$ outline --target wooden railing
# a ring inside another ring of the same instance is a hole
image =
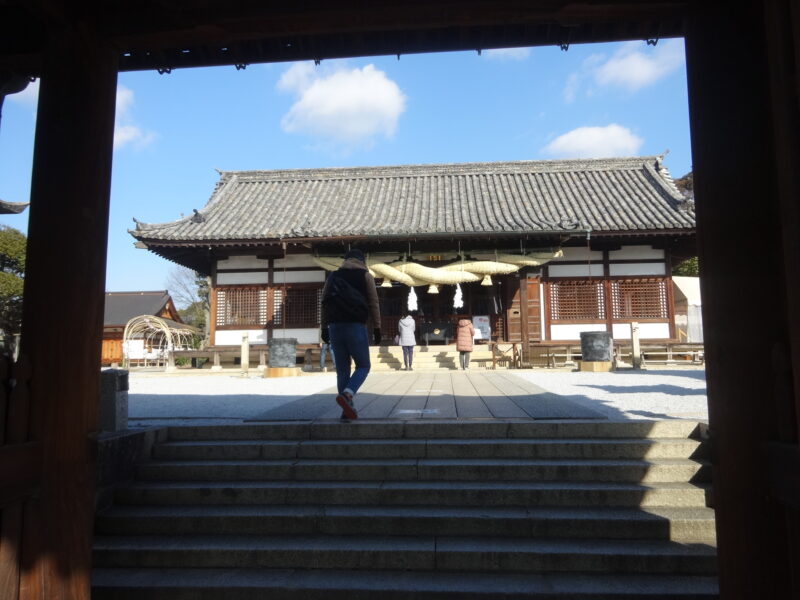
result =
[[[643,359],[641,364],[692,364],[697,365],[704,364],[704,345],[696,343],[674,342],[649,342],[640,344],[640,351]],[[523,366],[554,368],[575,365],[581,358],[581,345],[577,343],[551,343],[532,342],[529,347],[528,357]],[[631,363],[632,357],[632,347],[630,342],[622,341],[613,343],[614,361]]]

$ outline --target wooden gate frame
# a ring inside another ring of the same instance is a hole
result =
[[[624,30],[605,27],[651,14],[684,17],[698,225],[719,551],[721,597],[726,599],[799,597],[796,575],[800,542],[800,447],[800,235],[800,105],[800,9],[794,0],[633,1],[520,3],[512,0],[472,0],[467,2],[391,0],[367,11],[362,2],[310,3],[307,12],[325,11],[324,17],[295,13],[284,4],[269,4],[240,22],[298,34],[321,43],[332,39],[367,53],[470,49],[497,46],[497,31],[514,31],[516,46],[529,35],[533,43],[570,45],[560,23],[569,22],[580,41],[609,41]],[[71,16],[59,0],[31,3],[45,47],[36,55],[2,55],[0,66],[26,70],[32,63],[41,76],[31,197],[21,361],[17,375],[30,368],[29,386],[12,391],[8,424],[15,423],[0,454],[0,473],[6,476],[2,498],[13,501],[15,485],[26,498],[20,519],[6,517],[2,534],[11,540],[20,527],[21,559],[0,575],[0,582],[19,580],[19,587],[3,587],[4,598],[28,600],[89,600],[94,489],[93,452],[102,325],[117,64],[127,44],[183,48],[182,43],[237,44],[243,40],[219,33],[238,29],[200,26],[215,15],[226,13],[221,3],[173,24],[174,31],[142,31],[145,15],[118,23]],[[251,56],[237,56],[235,61],[331,58],[337,51],[321,52],[310,42],[266,57],[257,43]],[[481,36],[453,38],[444,47],[422,33],[438,26],[442,33],[461,26]],[[740,304],[742,272],[759,295],[759,310],[743,311]],[[771,359],[742,365],[738,359],[751,347],[769,348]],[[158,52],[123,55],[128,64],[163,56]],[[190,61],[204,53],[184,53],[174,60]],[[92,31],[92,22],[106,23],[108,30]],[[215,57],[215,64],[232,64],[233,59]],[[125,3],[112,3],[110,10],[124,11]],[[525,19],[539,23],[514,28]]]

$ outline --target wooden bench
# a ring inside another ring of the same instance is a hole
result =
[[[640,349],[643,359],[643,363],[685,364],[704,364],[704,345],[700,343],[673,342],[648,342],[640,344]],[[554,368],[573,365],[582,358],[580,344],[532,342],[530,347],[529,364],[534,367],[537,361],[546,368]],[[613,357],[616,363],[628,359],[624,362],[631,362],[632,347],[630,341],[626,340],[613,341]]]
[[[189,350],[176,350],[172,352],[169,360],[168,367],[174,367],[174,359],[181,358],[205,358],[213,362],[212,368],[220,371],[222,359],[241,359],[241,346],[210,346],[203,349]],[[253,359],[258,358],[258,368],[266,368],[269,355],[269,346],[264,344],[250,344],[250,363],[254,363]],[[301,358],[307,363],[309,359],[309,352],[317,349],[317,360],[319,356],[319,347],[315,344],[297,344],[296,349],[296,357]]]
[[[704,364],[704,345],[700,343],[673,342],[653,343],[648,342],[640,344],[640,350],[644,363],[684,364],[688,362],[692,364]],[[626,356],[631,358],[631,347],[629,343],[615,344],[615,355],[619,360]]]

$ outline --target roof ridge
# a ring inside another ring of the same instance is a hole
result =
[[[604,168],[637,166],[656,161],[660,157],[654,154],[645,156],[592,158],[472,162],[460,163],[419,163],[398,165],[359,166],[337,167],[320,167],[296,169],[220,171],[221,181],[228,177],[237,177],[243,179],[258,177],[262,180],[303,179],[318,177],[335,178],[330,176],[340,175],[342,179],[354,176],[402,174],[409,173],[438,174],[439,170],[450,174],[463,174],[469,172],[479,173],[486,172],[497,173],[507,169],[516,171],[521,167],[530,167],[547,171],[578,170],[589,168]]]
[[[634,230],[693,229],[693,216],[680,209],[681,198],[661,161],[663,155],[612,158],[360,167],[266,171],[223,171],[208,203],[194,215],[169,223],[150,225],[138,223],[132,234],[143,246],[168,240],[180,243],[234,240],[296,239],[370,235],[386,236],[440,234],[444,235],[517,233],[526,234],[572,231],[563,219],[579,219],[594,230]],[[545,213],[554,217],[551,224],[542,217]],[[457,227],[451,215],[460,214]],[[391,207],[392,220],[386,219]]]
[[[168,290],[148,290],[146,291],[131,291],[105,292],[106,295],[131,295],[136,294],[140,295],[149,294],[154,294],[169,295]]]

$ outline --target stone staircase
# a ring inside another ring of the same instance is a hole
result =
[[[439,370],[455,370],[460,368],[459,353],[454,345],[432,345],[427,347],[415,346],[413,361],[413,367],[415,371]],[[370,346],[371,370],[375,372],[401,370],[404,365],[402,347],[390,345],[388,346]],[[475,344],[475,350],[471,353],[470,370],[492,369],[492,353],[486,345]],[[497,366],[501,368],[506,368],[510,362],[510,354],[500,359]]]
[[[411,421],[297,422],[237,426],[172,428],[155,448],[152,460],[139,466],[137,480],[116,491],[114,505],[97,515],[93,579],[93,599],[215,600],[288,599],[593,599],[708,599],[717,597],[714,515],[705,505],[708,469],[703,460],[702,425],[685,421],[590,422],[586,421]]]

